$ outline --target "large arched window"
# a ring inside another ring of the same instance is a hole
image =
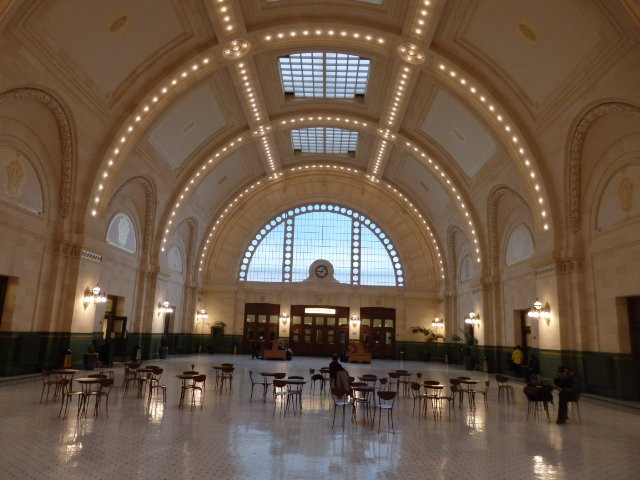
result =
[[[353,209],[337,205],[325,204],[313,204],[293,208],[274,217],[260,229],[245,251],[239,270],[239,281],[280,282],[299,282],[308,278],[311,264],[320,259],[330,262],[333,267],[334,278],[339,282],[357,285],[404,286],[404,274],[402,265],[394,246],[383,230],[368,218]]]

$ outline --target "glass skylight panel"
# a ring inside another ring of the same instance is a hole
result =
[[[291,130],[292,145],[294,150],[300,151],[304,153],[316,153],[345,154],[356,151],[358,140],[358,132],[350,130],[335,128],[313,127],[315,128],[295,129]]]
[[[284,93],[304,98],[326,98],[349,99],[366,93],[371,60],[359,56],[330,52],[305,52],[279,58],[280,72]]]

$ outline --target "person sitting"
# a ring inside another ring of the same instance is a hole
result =
[[[259,341],[255,340],[252,347],[252,359],[258,358],[259,360],[261,353],[261,346]]]
[[[529,361],[527,367],[527,382],[530,383],[535,384],[539,383],[540,368],[540,364],[539,360],[536,355],[530,354]]]
[[[561,366],[558,369],[558,373],[554,380],[554,385],[558,392],[559,402],[557,419],[556,423],[560,424],[564,424],[568,418],[568,402],[576,400],[579,393],[577,381],[575,374],[569,367]]]

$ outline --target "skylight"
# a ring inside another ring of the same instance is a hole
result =
[[[366,91],[371,60],[353,55],[330,52],[304,52],[281,57],[279,59],[281,79],[284,93],[304,98],[326,98],[349,99],[354,98],[358,95],[364,95]]]
[[[350,130],[336,128],[314,127],[315,128],[295,129],[291,129],[291,136],[293,149],[305,153],[316,153],[345,154],[356,151],[358,140],[358,132]]]

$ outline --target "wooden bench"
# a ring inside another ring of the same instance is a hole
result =
[[[348,359],[349,363],[371,363],[372,359],[371,353],[366,352],[364,345],[360,342],[352,344],[349,348]]]
[[[286,360],[286,350],[279,349],[280,341],[273,341],[270,349],[266,348],[263,351],[263,359],[273,359]]]

